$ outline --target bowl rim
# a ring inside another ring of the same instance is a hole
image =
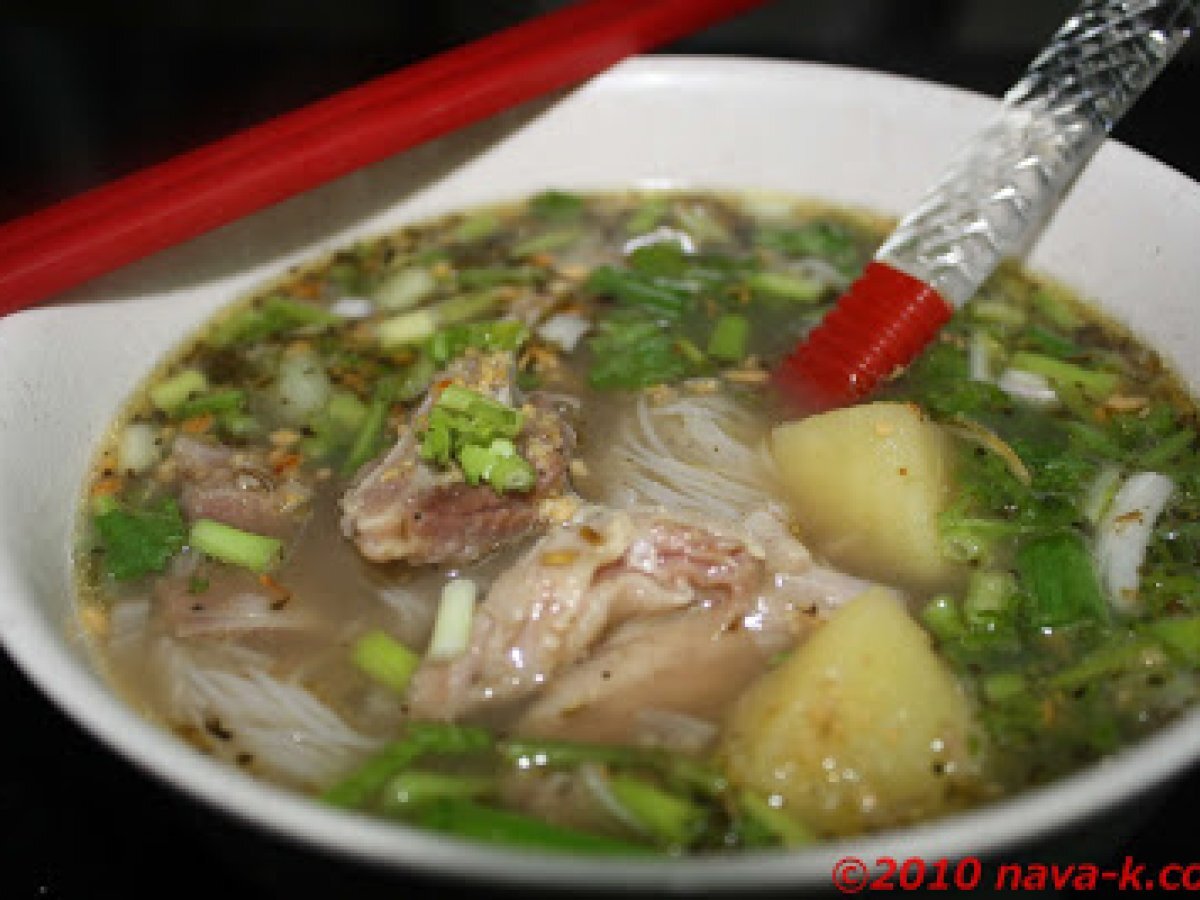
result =
[[[255,781],[197,753],[147,721],[107,690],[69,654],[59,629],[31,601],[32,589],[0,570],[0,643],[19,670],[67,715],[122,758],[194,800],[273,835],[397,874],[447,875],[480,882],[559,887],[584,884],[592,889],[737,891],[747,888],[828,887],[834,863],[849,854],[870,861],[880,857],[941,859],[1012,850],[1076,824],[1174,776],[1200,756],[1200,710],[1195,710],[1151,737],[1073,775],[985,806],[908,828],[819,845],[799,851],[645,860],[557,856],[488,847],[328,808],[292,793]],[[903,83],[934,98],[954,96],[993,106],[998,101],[954,86],[846,66],[741,57],[662,54],[627,61],[589,84],[589,89],[601,90],[658,75],[713,78],[772,75],[777,72],[885,86]],[[1194,191],[1196,183],[1137,151],[1111,141],[1103,151],[1138,172],[1172,172]],[[53,307],[16,314],[21,318],[72,315],[70,307]],[[130,302],[150,306],[162,300],[151,298]]]

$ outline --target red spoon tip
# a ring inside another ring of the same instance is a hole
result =
[[[822,411],[850,404],[868,395],[880,382],[910,362],[930,342],[955,310],[932,286],[882,262],[872,261],[822,321],[776,370],[775,382],[785,396],[806,411]]]

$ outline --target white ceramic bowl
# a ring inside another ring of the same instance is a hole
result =
[[[1166,780],[1200,754],[1200,715],[1193,714],[1154,738],[1073,777],[1005,802],[916,828],[793,854],[644,862],[546,857],[474,846],[328,809],[220,766],[144,721],[112,695],[93,669],[74,620],[69,541],[88,457],[123,400],[158,358],[220,305],[301,258],[407,221],[488,200],[516,198],[549,186],[579,189],[636,186],[767,189],[900,214],[918,197],[953,151],[989,117],[995,102],[953,89],[892,77],[821,66],[723,59],[658,57],[631,61],[568,95],[526,107],[371,168],[94,283],[57,305],[0,320],[0,638],[11,656],[45,694],[103,743],[185,793],[287,838],[384,867],[510,882],[618,888],[828,887],[832,863],[843,855],[935,858],[1010,848],[1087,819]],[[1200,275],[1200,185],[1128,149],[1111,143],[1100,151],[1036,246],[1029,265],[1066,281],[1129,324],[1179,368],[1193,386],[1200,382],[1200,331],[1192,304]]]

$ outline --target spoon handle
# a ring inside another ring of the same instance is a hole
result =
[[[1112,128],[1160,72],[1200,21],[1200,0],[1085,0],[1005,96],[997,117],[959,153],[936,184],[890,235],[862,276],[779,370],[781,384],[790,394],[804,393],[807,405],[835,406],[863,397],[880,380],[915,357],[955,309],[967,301],[1002,260],[1025,249]]]
[[[1020,252],[1057,205],[1060,197],[1102,143],[1106,135],[1145,90],[1187,38],[1200,8],[1195,0],[1150,0],[1146,2],[1090,0],[1068,19],[1006,95],[998,117],[963,150],[934,187],[892,233],[875,258],[924,281],[957,307],[966,302],[1003,258]]]

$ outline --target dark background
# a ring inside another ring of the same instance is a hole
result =
[[[564,5],[553,0],[448,0],[421,3],[387,0],[247,0],[237,4],[185,0],[171,4],[43,5],[17,22],[14,12],[0,14],[0,222],[545,10]],[[383,881],[284,848],[162,788],[96,744],[48,705],[0,653],[0,897],[125,898],[210,895],[280,897],[373,895],[394,897],[431,887],[413,880]],[[1000,95],[1075,4],[1052,0],[777,0],[761,9],[666,48],[670,52],[732,54],[828,62],[910,75]],[[1194,125],[1200,86],[1200,39],[1183,52],[1115,132],[1117,137],[1200,181],[1200,148]],[[1200,832],[1193,817],[1200,804],[1200,767],[1167,791],[1159,806],[1140,805],[1148,820],[1128,843],[1097,859],[1084,833],[1074,860],[1117,866],[1128,852],[1149,865],[1200,858]]]

